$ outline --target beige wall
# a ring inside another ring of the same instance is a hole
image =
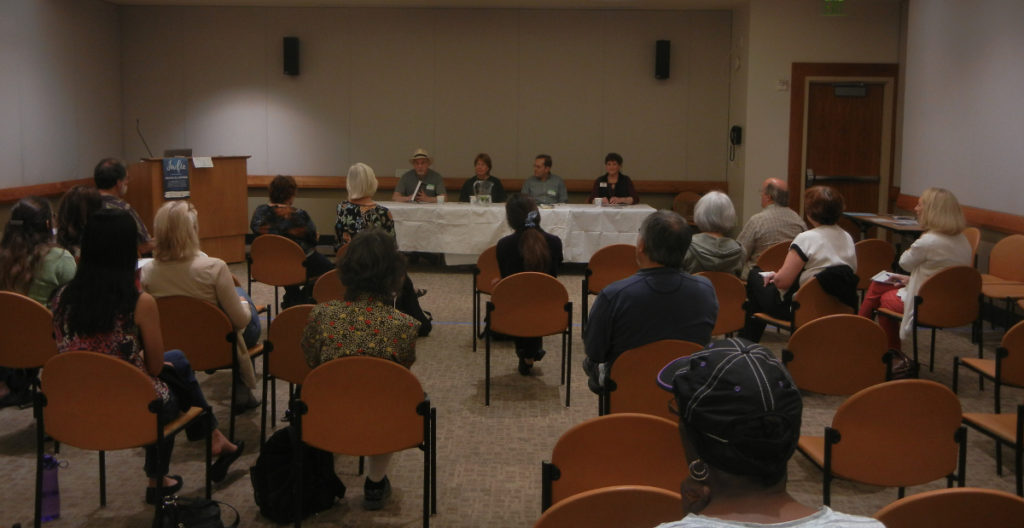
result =
[[[844,2],[845,17],[827,17],[822,15],[821,1],[757,0],[749,4],[749,69],[747,83],[744,171],[745,189],[742,215],[745,219],[760,209],[758,192],[753,192],[766,177],[785,178],[788,170],[788,145],[790,90],[776,90],[776,81],[789,81],[793,62],[870,63],[895,63],[899,61],[900,0],[881,0],[873,2]]]
[[[146,154],[135,134],[135,117],[141,118],[153,152],[173,147],[191,146],[197,154],[251,154],[250,174],[342,175],[353,161],[366,161],[383,177],[408,168],[407,158],[415,147],[423,146],[435,154],[435,168],[450,178],[471,175],[473,155],[483,150],[493,156],[495,176],[524,179],[537,152],[552,154],[555,172],[567,178],[593,178],[603,173],[603,156],[611,150],[625,157],[624,172],[636,178],[671,180],[726,180],[726,137],[729,109],[729,58],[731,15],[728,11],[456,10],[451,9],[245,8],[122,7],[125,153],[129,159]],[[660,82],[653,77],[654,44],[659,38],[672,40],[672,79]],[[301,76],[282,75],[281,36],[300,37]]]
[[[89,177],[95,164],[102,156],[117,155],[121,152],[121,84],[119,58],[119,27],[116,7],[99,0],[4,0],[0,5],[0,91],[0,179],[1,188]]]

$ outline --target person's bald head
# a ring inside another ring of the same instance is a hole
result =
[[[783,180],[776,178],[768,178],[763,183],[761,187],[761,202],[762,208],[773,203],[783,207],[788,206],[789,195],[788,192],[788,184]]]

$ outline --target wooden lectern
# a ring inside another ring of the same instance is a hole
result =
[[[189,157],[190,200],[199,214],[199,234],[202,250],[209,255],[231,263],[245,261],[245,236],[248,230],[247,175],[247,156],[222,156],[213,158],[213,168],[196,168]],[[138,213],[154,238],[153,220],[157,210],[166,201],[163,196],[163,158],[148,158],[128,166],[129,186],[125,198]]]

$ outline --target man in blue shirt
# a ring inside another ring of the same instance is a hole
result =
[[[551,173],[552,161],[551,155],[541,154],[536,157],[533,168],[533,177],[527,179],[522,185],[521,193],[533,197],[538,204],[545,204],[566,203],[568,200],[566,187],[564,181],[558,176]]]

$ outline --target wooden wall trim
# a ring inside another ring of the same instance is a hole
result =
[[[969,225],[984,229],[1010,234],[1024,234],[1024,216],[967,206],[962,207],[966,220]],[[898,208],[908,211],[912,211],[918,202],[918,197],[913,195],[900,194],[896,202]]]
[[[714,190],[728,193],[728,182],[720,181],[675,181],[653,180],[634,180],[634,186],[639,194],[649,193],[654,194],[677,194],[684,191],[692,191],[702,193]],[[345,176],[294,176],[299,189],[345,189]],[[568,192],[591,192],[593,180],[565,180]],[[248,175],[248,185],[250,189],[265,189],[274,176],[268,175]],[[397,184],[398,178],[390,177],[378,177],[378,190],[393,190]],[[501,181],[507,192],[518,192],[521,188],[523,180],[510,179]],[[457,193],[465,181],[453,178],[445,178],[445,185],[450,193]]]
[[[692,181],[634,180],[634,184],[639,194],[677,194],[684,191],[705,193],[715,189],[728,194],[728,182],[716,181]],[[72,187],[79,185],[93,185],[93,178],[86,178],[18,187],[0,189],[0,204],[13,203],[27,196],[58,197]],[[299,189],[309,189],[340,190],[345,188],[345,176],[295,176]],[[248,189],[265,189],[274,176],[268,175],[247,175],[247,185]],[[592,188],[593,180],[565,180],[568,192],[589,192]],[[393,190],[399,179],[392,177],[378,177],[379,190]],[[504,188],[510,192],[520,191],[523,180],[503,180]],[[465,181],[447,178],[444,183],[451,192],[457,193]]]
[[[18,187],[0,189],[0,203],[13,203],[27,196],[33,196],[50,197],[59,196],[71,188],[77,185],[92,185],[94,179],[90,178],[83,179],[71,180]]]

